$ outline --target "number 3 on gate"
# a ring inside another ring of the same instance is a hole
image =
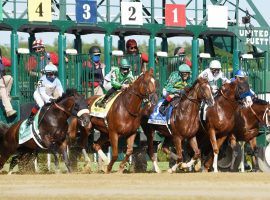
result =
[[[28,0],[28,20],[31,21],[35,21],[50,22],[52,21],[51,6],[51,0]]]
[[[142,3],[140,2],[121,2],[121,24],[124,25],[141,25],[143,24],[142,9]]]
[[[76,3],[76,21],[79,23],[97,23],[97,5],[96,1],[82,0],[77,0]]]

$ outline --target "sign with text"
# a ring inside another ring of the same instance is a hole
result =
[[[96,1],[78,0],[76,2],[76,21],[79,23],[97,23],[97,3]]]
[[[166,26],[171,26],[186,27],[186,7],[185,5],[177,4],[166,4],[165,7],[165,22]]]
[[[142,25],[143,23],[142,5],[142,3],[140,2],[121,2],[121,24],[124,25]]]
[[[254,27],[253,29],[249,30],[245,29],[247,28],[241,27],[243,28],[239,28],[239,30],[238,34],[239,38],[247,44],[250,44],[260,48],[260,49],[264,50],[268,50],[269,44],[269,30],[261,28],[258,28]]]
[[[35,21],[50,22],[52,21],[51,4],[51,0],[28,0],[28,17],[29,21]]]
[[[212,5],[208,5],[207,7],[208,19],[207,23],[208,27],[217,28],[228,28],[228,7],[226,6],[220,6]]]

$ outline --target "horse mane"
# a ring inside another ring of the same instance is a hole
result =
[[[257,98],[253,98],[253,103],[261,105],[268,105],[268,102],[262,99]]]
[[[184,89],[186,93],[188,93],[192,90],[193,90],[197,83],[200,82],[205,81],[205,82],[208,80],[201,77],[198,77],[192,85],[191,87],[185,87]]]

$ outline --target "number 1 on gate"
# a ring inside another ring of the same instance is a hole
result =
[[[166,4],[165,7],[165,22],[166,26],[171,26],[186,27],[186,14],[185,9],[186,11],[185,5],[177,4]]]

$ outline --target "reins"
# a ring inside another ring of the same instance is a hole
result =
[[[257,114],[252,107],[253,106],[249,106],[249,107],[252,112],[260,122],[264,124],[268,127],[270,126],[268,116],[267,112],[268,113],[270,111],[268,107],[265,109],[262,120]]]
[[[130,88],[132,89],[125,91],[129,94],[137,96],[140,100],[142,102],[147,101],[149,101],[149,96],[150,92],[149,94],[148,89],[146,93],[147,94],[142,94],[138,92],[135,90],[133,89],[135,88]],[[140,111],[136,113],[131,112],[128,108],[125,102],[124,105],[124,106],[127,111],[131,116],[135,117],[135,118],[139,116],[140,112]],[[122,101],[126,101],[125,100],[124,96],[126,95],[122,95]],[[139,103],[141,104],[143,103]]]

